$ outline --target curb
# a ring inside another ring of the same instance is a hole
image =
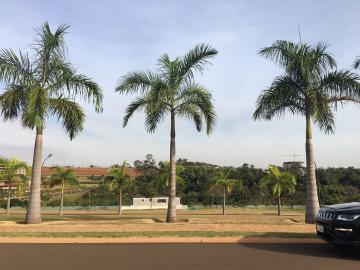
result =
[[[243,244],[305,244],[324,243],[321,239],[308,238],[257,238],[235,237],[225,237],[203,238],[178,238],[174,237],[152,238],[140,238],[136,237],[124,238],[30,238],[12,238],[2,237],[0,240],[0,244],[49,244],[158,244],[165,243],[163,244],[178,243],[220,243]]]

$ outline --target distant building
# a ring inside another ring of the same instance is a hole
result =
[[[103,177],[107,176],[110,170],[110,168],[97,167],[64,167],[70,169],[71,169],[75,175],[76,176],[77,176],[80,182],[93,181],[95,182],[103,179]],[[54,172],[54,168],[52,167],[43,167],[42,170],[42,176],[43,178],[47,178],[51,176]],[[135,177],[141,175],[140,171],[135,168],[125,168],[125,173],[132,177]]]
[[[297,172],[301,175],[304,175],[305,173],[305,171],[304,162],[300,161],[289,161],[287,162],[283,162],[283,169],[286,171]]]
[[[168,197],[158,197],[148,198],[142,197],[144,198],[133,198],[133,204],[128,208],[131,209],[167,209],[168,207]],[[176,196],[175,200],[176,208],[179,209],[187,209],[187,206],[180,203],[180,198]]]

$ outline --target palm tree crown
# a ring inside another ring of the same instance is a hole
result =
[[[296,183],[296,179],[295,176],[288,172],[283,172],[276,166],[270,165],[268,169],[269,173],[261,179],[261,186],[270,187],[274,196],[281,196],[281,194],[286,193],[291,194],[295,192]]]
[[[62,191],[63,191],[68,187],[79,187],[79,181],[77,177],[75,175],[72,169],[65,169],[61,167],[57,166],[56,168],[55,166],[54,172],[49,178],[50,187],[59,186],[61,186]]]
[[[133,93],[138,93],[141,95],[133,101],[128,107],[123,122],[123,126],[127,125],[128,121],[136,111],[145,111],[146,115],[145,125],[148,132],[154,132],[160,122],[164,119],[167,114],[172,113],[178,116],[193,120],[198,131],[201,131],[203,126],[203,119],[205,120],[206,130],[208,134],[212,131],[215,123],[216,114],[212,102],[212,96],[206,88],[194,82],[194,75],[195,71],[202,72],[207,64],[209,64],[208,60],[217,54],[217,51],[209,46],[201,44],[192,49],[182,58],[178,57],[171,61],[168,55],[164,54],[158,61],[159,68],[159,72],[155,73],[150,71],[142,72],[132,72],[123,77],[116,88],[117,92],[126,94]]]
[[[231,170],[225,169],[224,170],[220,170],[217,174],[213,179],[211,183],[211,188],[215,188],[220,187],[226,190],[226,192],[231,192],[232,188],[236,185],[241,183],[235,179],[230,179],[229,176],[231,172]]]
[[[78,103],[75,102],[75,97],[79,96],[88,101],[93,101],[97,111],[101,111],[102,95],[100,87],[89,78],[84,75],[76,73],[76,69],[66,60],[67,52],[64,37],[69,27],[68,25],[62,25],[54,33],[51,30],[48,23],[44,23],[38,30],[38,38],[33,44],[34,55],[31,57],[27,54],[20,51],[18,55],[10,49],[5,49],[0,52],[0,81],[4,82],[6,86],[4,92],[0,97],[0,106],[1,112],[5,120],[12,120],[20,117],[24,127],[42,129],[45,127],[47,117],[53,115],[60,121],[71,139],[82,130],[85,117],[83,110]]]
[[[1,182],[13,184],[18,181],[23,181],[27,179],[27,175],[28,167],[26,163],[15,158],[8,159],[6,158],[0,157],[0,163],[3,167],[3,169],[0,173],[0,180]]]
[[[130,183],[131,177],[125,172],[126,166],[126,161],[124,161],[120,167],[112,167],[109,172],[109,173],[104,179],[104,185],[107,186],[110,191],[117,190],[121,187],[123,187],[128,184]]]
[[[294,114],[299,114],[305,116],[310,116],[313,121],[318,125],[320,129],[326,133],[333,133],[335,124],[334,117],[334,111],[341,105],[347,102],[360,102],[360,94],[359,77],[355,74],[347,70],[334,70],[336,63],[331,54],[327,51],[328,47],[326,44],[320,43],[315,46],[311,46],[304,43],[294,43],[287,41],[277,41],[271,46],[260,50],[258,54],[278,63],[283,68],[285,72],[274,80],[270,87],[263,91],[257,101],[254,119],[259,119],[270,120],[274,117],[280,117],[284,115],[287,110]]]

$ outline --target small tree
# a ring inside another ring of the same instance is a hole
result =
[[[28,179],[27,174],[28,168],[26,163],[21,161],[14,158],[10,159],[2,158],[0,156],[0,164],[3,165],[3,170],[0,174],[0,181],[5,183],[7,186],[7,203],[6,214],[8,215],[10,214],[11,200],[11,187],[15,185],[17,194],[21,194],[25,189],[27,185],[27,181]]]
[[[264,187],[269,187],[271,190],[273,195],[277,197],[278,201],[278,216],[282,215],[281,214],[281,195],[285,193],[290,194],[295,193],[296,179],[294,175],[288,172],[281,172],[279,168],[276,166],[270,165],[268,171],[270,172],[260,180],[261,182],[261,186]]]
[[[61,197],[60,202],[59,215],[63,215],[63,211],[64,193],[65,189],[69,187],[79,187],[79,182],[77,177],[76,177],[71,169],[65,169],[61,167],[55,167],[55,171],[51,177],[50,178],[49,177],[50,187],[53,187],[59,185],[61,186]]]
[[[125,171],[126,165],[126,161],[124,161],[120,167],[112,167],[109,172],[109,173],[104,179],[104,185],[111,191],[118,190],[119,194],[119,203],[118,214],[122,216],[122,189],[130,184],[131,180],[131,178]]]
[[[224,169],[219,171],[215,178],[214,178],[210,184],[210,189],[212,190],[215,188],[221,188],[223,193],[223,209],[222,214],[225,215],[226,199],[226,194],[230,192],[235,185],[239,184],[238,180],[233,179],[229,179],[229,176],[231,172],[229,169]]]

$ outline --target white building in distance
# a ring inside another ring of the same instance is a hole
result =
[[[133,204],[128,208],[131,209],[167,209],[168,207],[168,197],[158,197],[148,198],[142,197],[144,198],[133,198]],[[180,203],[180,199],[181,198],[177,197],[175,199],[176,209],[187,209],[187,205],[183,205]]]

